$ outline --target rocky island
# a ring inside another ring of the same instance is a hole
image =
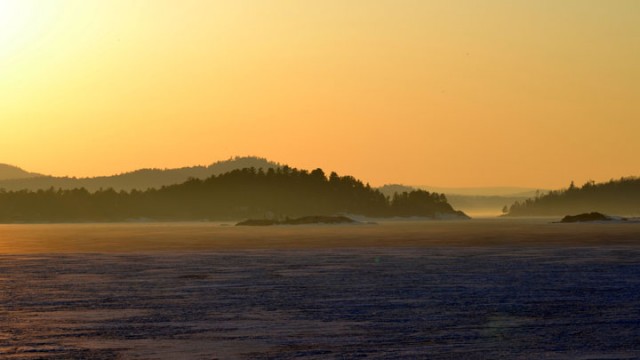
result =
[[[586,222],[603,221],[610,221],[614,219],[599,212],[591,212],[589,213],[584,213],[576,215],[567,215],[559,222],[564,223]],[[623,221],[627,219],[622,218]]]

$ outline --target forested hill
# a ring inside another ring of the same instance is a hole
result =
[[[516,202],[508,209],[507,216],[556,216],[589,212],[599,212],[612,215],[640,215],[640,178],[632,177],[601,183],[588,182],[581,187],[574,186],[573,182],[566,190],[554,191],[520,202]]]
[[[297,217],[311,215],[356,214],[374,217],[411,216],[442,217],[466,217],[463,213],[455,211],[448,203],[444,195],[422,191],[398,194],[391,199],[350,176],[339,176],[333,172],[328,178],[320,168],[311,172],[284,167],[260,169],[253,168],[237,170],[204,179],[193,179],[181,184],[143,191],[128,191],[102,190],[92,193],[85,189],[61,190],[18,191],[14,192],[0,191],[0,222],[67,222],[90,221],[122,221],[144,219],[165,221],[178,220],[224,220],[250,218],[274,218]]]
[[[35,190],[52,188],[59,189],[67,189],[84,188],[90,191],[112,188],[117,191],[134,189],[143,190],[182,183],[191,178],[205,179],[213,175],[217,175],[237,169],[254,167],[255,168],[274,168],[280,166],[280,164],[257,157],[236,157],[228,160],[216,162],[208,166],[198,166],[173,169],[142,169],[117,175],[87,178],[79,178],[44,176],[36,174],[32,176],[11,177],[0,177],[0,189],[11,190]]]

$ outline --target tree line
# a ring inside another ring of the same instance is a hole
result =
[[[572,181],[568,188],[561,190],[548,192],[526,200],[516,202],[503,210],[507,216],[555,216],[584,213],[593,211],[614,215],[640,215],[640,178],[634,177],[628,177],[603,183],[597,183],[590,181],[581,186],[576,186]]]
[[[351,176],[338,176],[334,171],[327,177],[322,169],[307,171],[284,166],[276,168],[243,168],[202,179],[192,178],[183,183],[144,190],[117,191],[111,188],[91,192],[84,188],[10,191],[0,190],[0,222],[72,222],[150,220],[166,221],[209,220],[231,220],[247,218],[280,218],[312,215],[355,214],[376,217],[407,216],[424,216],[431,217],[441,214],[465,215],[451,208],[444,195],[420,190],[405,192],[388,197]]]

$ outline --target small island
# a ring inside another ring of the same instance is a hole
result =
[[[321,224],[347,224],[356,223],[356,221],[344,216],[307,216],[298,218],[281,220],[259,219],[250,219],[237,223],[236,226],[261,226],[284,225],[298,225]]]
[[[598,212],[592,212],[588,213],[584,213],[576,215],[567,215],[559,222],[564,223],[586,222],[603,221],[609,221],[614,220],[608,216]]]

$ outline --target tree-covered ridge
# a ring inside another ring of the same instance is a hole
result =
[[[267,217],[272,218],[297,217],[311,215],[329,215],[345,213],[377,217],[404,216],[428,216],[449,215],[464,216],[449,205],[444,195],[422,191],[399,194],[391,198],[350,176],[342,176],[332,173],[327,177],[320,168],[311,172],[285,167],[263,169],[249,168],[236,170],[204,179],[191,179],[184,183],[143,191],[116,191],[112,189],[100,190],[92,193],[85,189],[59,190],[54,189],[33,191],[0,191],[0,222],[62,222],[85,221],[122,221],[139,219],[164,220],[220,220]]]
[[[545,193],[521,202],[516,202],[508,209],[507,216],[551,216],[594,212],[594,211],[608,214],[627,215],[640,215],[640,178],[634,177],[628,177],[603,183],[587,182],[581,187],[576,186],[572,183],[567,189]]]
[[[117,191],[124,190],[129,191],[134,189],[143,190],[182,183],[191,178],[205,179],[213,175],[219,175],[237,169],[254,167],[259,168],[274,168],[282,165],[263,158],[251,156],[244,157],[234,157],[227,160],[215,162],[207,166],[195,166],[170,169],[158,169],[152,168],[136,170],[115,175],[84,178],[46,176],[35,174],[28,176],[0,177],[0,187],[9,190],[45,190],[52,187],[56,189],[69,189],[84,188],[92,192],[101,189],[112,188]]]

